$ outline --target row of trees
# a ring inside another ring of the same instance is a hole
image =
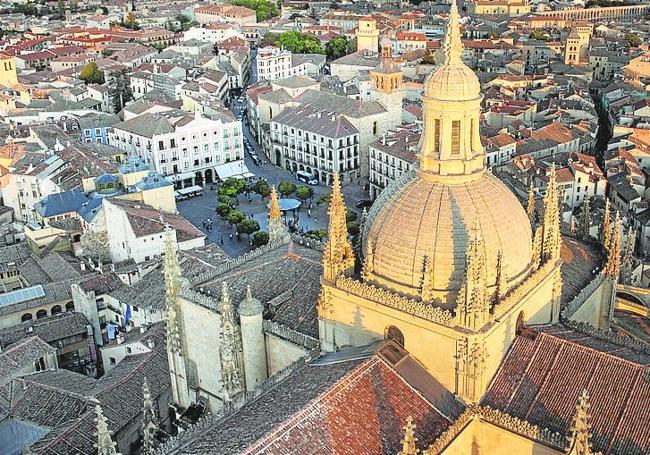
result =
[[[270,189],[265,181],[258,181],[252,186],[247,184],[246,181],[234,178],[228,178],[220,187],[217,193],[219,202],[215,210],[218,215],[232,226],[236,226],[238,234],[246,234],[254,247],[262,246],[269,241],[268,233],[260,230],[260,226],[258,222],[252,219],[248,219],[244,213],[236,208],[239,203],[238,196],[244,193],[254,192],[260,195],[262,200],[270,194]]]
[[[331,59],[336,59],[353,52],[356,50],[356,40],[349,41],[346,37],[342,36],[337,37],[326,43],[325,48],[322,47],[319,39],[315,35],[307,34],[295,31],[288,31],[280,34],[268,33],[262,39],[260,46],[271,46],[282,47],[293,53],[302,53],[325,54]]]

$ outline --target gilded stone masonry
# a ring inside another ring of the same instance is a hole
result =
[[[332,304],[332,300],[331,291],[322,285],[318,300],[317,308],[319,317],[321,319],[329,319],[329,316],[331,316]]]
[[[336,280],[336,287],[340,289],[358,296],[396,309],[415,316],[443,325],[451,327],[455,326],[455,318],[451,312],[413,299],[406,298],[373,285],[361,282],[349,277],[341,277]]]
[[[459,385],[461,395],[475,402],[479,400],[483,389],[483,383],[487,353],[485,342],[483,339],[477,340],[473,340],[466,338],[460,342],[458,355]]]
[[[426,449],[422,451],[422,455],[436,455],[442,452],[461,432],[473,419],[480,419],[493,424],[509,431],[558,449],[563,450],[565,446],[565,440],[560,434],[552,433],[545,429],[541,429],[537,426],[493,408],[480,406],[476,405],[472,405],[467,408],[438,439]]]

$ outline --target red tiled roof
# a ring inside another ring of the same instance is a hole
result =
[[[401,31],[396,33],[396,40],[418,41],[426,41],[426,36],[424,33],[410,32]]]
[[[612,342],[557,325],[528,330],[515,339],[511,349],[492,382],[481,404],[498,409],[560,434],[567,434],[575,411],[575,403],[582,390],[586,389],[590,397],[594,451],[602,451],[604,455],[613,454],[633,454],[650,453],[650,410],[647,405],[650,400],[650,383],[647,377],[650,355],[642,354]]]
[[[371,454],[398,453],[406,418],[411,415],[416,426],[416,434],[422,447],[428,445],[450,425],[449,420],[441,414],[419,393],[414,389],[381,358],[374,356],[346,375],[330,388],[247,449],[245,453],[257,453],[292,454],[299,446],[301,453]]]

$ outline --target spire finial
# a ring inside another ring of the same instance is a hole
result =
[[[165,281],[166,300],[165,305],[165,318],[167,329],[167,342],[172,352],[181,352],[181,328],[179,320],[180,305],[178,303],[178,293],[180,289],[180,285],[181,271],[176,249],[176,243],[173,237],[173,230],[167,229],[165,235],[165,254],[163,262],[163,269]]]
[[[96,424],[96,431],[94,434],[97,438],[96,447],[99,455],[118,455],[115,448],[116,444],[111,437],[112,433],[108,427],[108,419],[104,416],[100,405],[96,405],[95,410],[96,416],[95,420]]]
[[[611,231],[610,206],[609,198],[605,197],[605,206],[603,220],[602,230],[601,235],[603,247],[606,249],[609,247]]]
[[[576,411],[570,429],[570,434],[568,438],[568,446],[566,452],[570,455],[595,455],[592,450],[591,439],[591,429],[589,408],[590,410],[589,397],[587,391],[583,390],[576,403]]]
[[[269,220],[280,220],[281,214],[279,203],[278,195],[274,184],[270,191],[270,199],[269,210],[268,214]]]
[[[555,164],[552,164],[549,170],[549,174],[545,198],[544,199],[544,220],[542,242],[542,258],[543,262],[550,260],[557,261],[560,257],[561,242],[560,225],[559,198],[557,184]]]
[[[223,281],[222,286],[221,307],[220,343],[221,371],[224,396],[224,400],[230,401],[234,395],[240,390],[242,384],[241,363],[241,359],[240,355],[242,348],[240,333],[235,321],[234,311],[230,301],[227,283]]]
[[[324,279],[331,281],[335,280],[339,273],[353,269],[355,259],[351,244],[348,235],[346,220],[346,209],[344,200],[341,192],[339,174],[333,174],[332,185],[332,191],[330,205],[328,210],[329,218],[327,241],[324,252],[323,257]]]
[[[462,63],[462,52],[463,48],[461,39],[460,26],[460,16],[459,14],[456,0],[452,0],[445,38],[444,46],[445,58],[445,65],[454,65]]]
[[[158,428],[156,415],[152,398],[148,382],[146,377],[144,377],[142,389],[143,393],[143,416],[142,427],[143,431],[142,450],[142,455],[150,455],[155,448],[156,444],[155,435]]]
[[[529,220],[532,224],[534,221],[535,208],[534,201],[534,190],[532,182],[529,186],[528,196],[527,207],[527,213]]]
[[[247,286],[246,296],[247,300],[251,300],[253,299],[251,287],[252,286],[248,285]]]
[[[404,431],[404,436],[402,440],[402,448],[398,455],[417,455],[419,451],[416,446],[418,440],[415,436],[415,430],[416,426],[413,422],[412,416],[408,416],[406,421],[406,425],[403,427]]]
[[[269,241],[273,242],[287,237],[288,233],[282,221],[278,195],[275,186],[272,186],[270,192],[270,198],[268,214],[268,225]]]

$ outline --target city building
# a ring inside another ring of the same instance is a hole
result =
[[[379,48],[379,31],[377,27],[377,23],[375,19],[370,17],[359,18],[356,32],[355,33],[357,41],[357,52],[369,51],[374,52],[378,52]]]
[[[158,172],[178,185],[188,186],[203,182],[210,183],[218,177],[223,179],[235,175],[246,175],[248,171],[243,162],[243,146],[241,122],[225,115],[215,119],[206,118],[197,112],[193,114],[177,110],[144,114],[114,125],[110,144],[128,154],[135,153]]]
[[[304,76],[308,74],[307,62],[297,60],[290,51],[270,46],[258,49],[256,60],[257,80],[263,79],[272,81],[297,75]]]
[[[370,189],[369,193],[372,200],[376,199],[380,192],[390,184],[412,170],[416,160],[415,149],[421,133],[420,127],[413,125],[403,125],[382,135],[381,139],[370,144],[369,150],[370,168],[369,177]]]
[[[287,108],[271,120],[271,138],[274,151],[276,155],[275,162],[283,163],[283,167],[294,172],[301,171],[306,171],[315,176],[318,181],[330,181],[334,173],[338,173],[344,183],[351,182],[360,177],[360,143],[358,130],[342,115],[325,111],[320,111],[310,106]]]

